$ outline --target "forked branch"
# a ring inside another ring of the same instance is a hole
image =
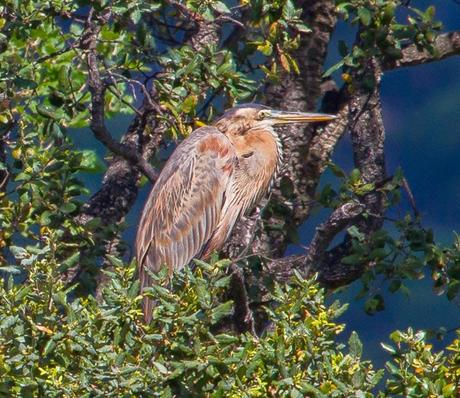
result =
[[[157,180],[158,173],[136,150],[114,140],[107,128],[105,124],[105,116],[104,103],[106,87],[101,78],[98,66],[96,44],[100,26],[94,23],[92,19],[93,11],[90,11],[86,25],[85,31],[82,36],[81,47],[87,50],[88,76],[88,86],[91,97],[91,104],[90,115],[91,113],[90,127],[97,139],[114,154],[125,159],[140,170],[153,184]]]

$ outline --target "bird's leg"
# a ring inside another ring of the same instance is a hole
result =
[[[230,290],[230,295],[234,302],[234,312],[233,316],[234,324],[238,332],[241,333],[250,332],[255,336],[256,334],[254,326],[254,320],[252,312],[249,306],[249,301],[246,290],[244,276],[242,271],[235,263],[230,266],[231,277]]]
[[[255,239],[255,234],[260,225],[261,219],[260,219],[262,211],[265,206],[259,205],[254,210],[250,216],[246,217],[245,223],[248,227],[245,232],[245,236],[244,240],[245,244],[238,256],[239,258],[246,256],[252,245]]]

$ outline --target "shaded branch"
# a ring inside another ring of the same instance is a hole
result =
[[[254,324],[254,320],[252,312],[249,306],[249,300],[245,285],[245,281],[243,273],[237,265],[233,264],[230,266],[231,278],[229,292],[229,294],[234,303],[234,308],[233,321],[237,330],[239,333],[250,332],[254,335],[256,335]]]

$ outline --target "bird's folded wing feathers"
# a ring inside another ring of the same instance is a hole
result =
[[[199,254],[217,226],[225,200],[229,198],[232,192],[228,192],[236,160],[234,148],[226,137],[213,127],[203,127],[193,132],[191,136],[180,144],[166,164],[145,205],[138,231],[136,242],[136,250],[142,289],[151,285],[145,270],[148,269],[155,273],[166,264],[171,270],[178,269],[187,264],[191,259]]]

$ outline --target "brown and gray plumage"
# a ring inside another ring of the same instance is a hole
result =
[[[244,104],[229,110],[211,126],[198,128],[177,147],[164,167],[145,204],[136,238],[136,252],[142,291],[153,283],[146,270],[156,273],[165,265],[172,271],[183,267],[196,257],[205,258],[215,250],[220,249],[228,238],[236,221],[256,204],[266,194],[282,160],[282,151],[280,139],[274,128],[276,124],[332,121],[336,116],[323,114],[276,111],[258,104]],[[152,301],[144,296],[144,314],[146,322],[151,321]]]

